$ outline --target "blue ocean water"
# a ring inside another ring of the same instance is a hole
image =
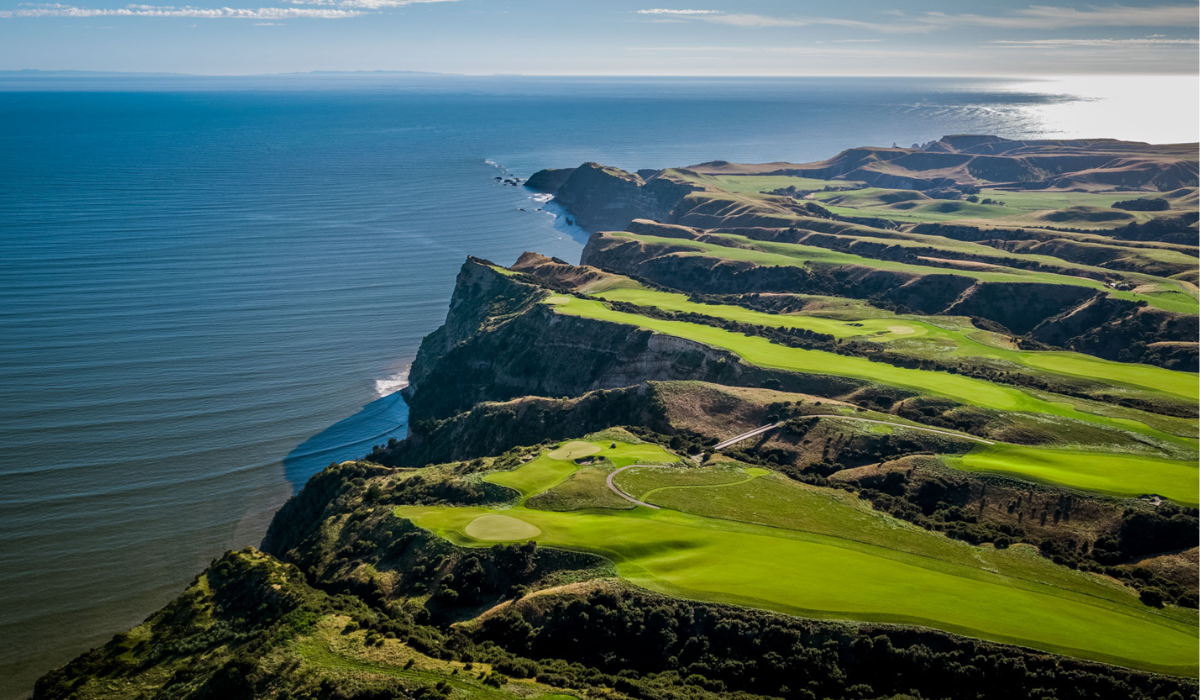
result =
[[[459,265],[468,253],[509,264],[525,249],[577,260],[586,236],[540,198],[495,178],[594,160],[631,169],[689,164],[719,158],[733,161],[818,160],[851,146],[923,143],[949,133],[992,133],[1015,137],[1078,135],[1052,114],[1081,100],[1054,90],[1002,81],[865,79],[673,80],[321,76],[248,79],[25,77],[0,76],[0,640],[0,700],[26,693],[38,675],[139,621],[179,592],[205,564],[227,549],[257,544],[273,511],[318,469],[405,433],[406,408],[396,392],[423,336],[440,325]]]

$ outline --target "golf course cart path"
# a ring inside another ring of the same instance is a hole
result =
[[[639,500],[621,491],[614,483],[614,477],[624,470],[636,467],[649,466],[661,466],[659,465],[649,465],[633,464],[615,470],[608,475],[606,481],[609,488],[615,493],[621,497],[637,505],[653,509],[660,509],[660,507]]]
[[[818,418],[839,419],[871,423],[945,435],[990,445],[996,444],[993,441],[961,433],[950,431],[865,418],[835,414],[813,414],[799,417],[806,418]],[[782,426],[784,421],[772,424],[764,425],[716,444],[712,449],[721,450],[745,440]]]
[[[756,436],[783,425],[783,421],[782,422],[765,425],[718,443],[713,448],[713,450],[721,450],[742,441]]]

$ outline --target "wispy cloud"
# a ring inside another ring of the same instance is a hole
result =
[[[88,8],[59,3],[23,3],[14,10],[0,11],[0,18],[29,17],[164,17],[219,18],[262,20],[299,19],[340,19],[362,16],[373,10],[419,4],[454,2],[458,0],[285,0],[294,4],[322,6],[317,8],[283,7],[236,8],[225,7],[165,6],[139,4],[130,4],[117,8]],[[262,22],[257,26],[274,26],[274,22]]]
[[[806,26],[808,22],[792,19],[765,16],[755,14],[729,13],[713,10],[684,9],[680,10],[662,9],[654,9],[638,10],[636,14],[652,16],[657,19],[689,20],[747,28],[778,27],[787,27]]]
[[[705,9],[646,9],[635,12],[657,21],[663,20],[701,22],[747,28],[798,27],[811,25],[836,26],[886,33],[922,33],[955,26],[977,26],[1016,29],[1043,29],[1050,30],[1075,27],[1136,26],[1157,27],[1198,25],[1198,7],[1194,4],[1145,7],[1109,6],[1091,6],[1081,9],[1070,7],[1035,5],[1003,14],[992,15],[933,12],[911,15],[895,10],[880,13],[888,18],[880,22],[830,17],[777,17],[755,14],[734,13]]]
[[[1182,48],[1200,46],[1200,40],[1194,39],[1169,39],[1157,37],[1118,39],[1052,39],[1030,40],[997,40],[988,43],[1004,48],[1091,48],[1102,47],[1125,48],[1158,47],[1177,47]]]
[[[459,0],[285,0],[294,4],[325,6],[332,6],[346,8],[356,8],[373,10],[403,7],[411,5],[440,3],[445,2],[455,2]]]
[[[888,33],[925,32],[934,30],[929,24],[900,23],[875,23],[859,20],[824,17],[776,17],[757,14],[737,13],[727,13],[719,10],[677,9],[654,9],[637,10],[636,14],[650,16],[652,21],[699,22],[745,28],[800,27],[812,25],[839,26],[858,28]]]
[[[1179,26],[1196,26],[1198,22],[1198,9],[1195,3],[1188,5],[1167,5],[1148,7],[1130,7],[1118,5],[1103,7],[1091,6],[1082,10],[1072,7],[1034,5],[1002,15],[954,14],[931,12],[915,17],[916,21],[941,26],[956,26],[969,25],[1021,29],[1056,29],[1095,26],[1149,26],[1156,27]]]
[[[680,9],[645,9],[637,11],[637,14],[650,15],[666,15],[671,16],[676,15],[685,16],[708,15],[724,14],[720,11],[716,10]]]
[[[8,17],[108,17],[112,16],[151,17],[229,18],[238,19],[262,19],[267,20],[297,18],[336,19],[360,16],[362,12],[354,10],[294,8],[215,8],[160,6],[131,4],[121,8],[84,8],[57,3],[35,5],[25,4],[12,11]]]

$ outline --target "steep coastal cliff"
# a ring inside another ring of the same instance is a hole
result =
[[[1195,245],[1116,237],[1107,228],[1075,232],[1018,224],[903,219],[941,202],[980,217],[1011,206],[968,202],[970,188],[1005,178],[1011,189],[979,192],[989,199],[1076,182],[1093,189],[1114,178],[1150,190],[1194,179],[1195,167],[1177,152],[1110,141],[1017,142],[991,137],[948,137],[920,149],[854,149],[816,166],[743,166],[717,161],[686,169],[627,172],[591,163],[531,176],[527,186],[552,193],[582,225],[597,229],[577,265],[529,252],[508,268],[474,257],[463,262],[443,325],[423,340],[403,393],[410,409],[409,436],[317,474],[277,512],[261,544],[217,559],[176,599],[145,622],[40,679],[34,698],[124,698],[352,700],[474,698],[494,700],[902,700],[907,698],[1196,699],[1197,530],[1196,302],[1190,292]],[[1176,218],[1140,212],[1137,226],[1174,228]],[[878,186],[924,188],[879,194]]]

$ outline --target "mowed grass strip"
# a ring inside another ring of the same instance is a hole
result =
[[[572,299],[554,306],[556,312],[626,324],[728,350],[752,364],[791,371],[855,377],[954,399],[964,404],[999,410],[1049,414],[1136,432],[1168,442],[1194,448],[1196,441],[1169,434],[1136,421],[1081,412],[1067,403],[1052,402],[1032,396],[1016,388],[950,373],[901,368],[856,357],[846,357],[820,351],[792,348],[772,343],[762,337],[751,337],[708,326],[658,319],[615,311],[599,300]],[[1168,492],[1188,503],[1196,502],[1193,495],[1200,486],[1200,474],[1182,461],[1142,459],[1143,468],[1119,470],[1111,476],[1120,489],[1099,482],[1087,457],[1059,461],[1057,469],[1027,469],[1030,478],[1074,488],[1088,489],[1090,484],[1101,484],[1103,493],[1139,494]],[[1072,476],[1071,467],[1089,468]],[[1097,460],[1103,453],[1080,453],[1090,455]],[[1010,464],[1011,473],[1021,473]]]
[[[977,446],[965,455],[945,458],[946,463],[958,469],[1016,476],[1038,482],[1058,484],[1089,491],[1127,497],[1158,495],[1180,503],[1196,506],[1200,501],[1197,490],[1200,483],[1200,470],[1195,463],[1137,456],[1061,450],[1002,444]]]
[[[756,336],[748,336],[709,326],[655,318],[617,311],[606,306],[602,301],[572,298],[567,302],[554,305],[554,312],[631,325],[664,334],[683,338],[735,353],[750,364],[791,371],[854,377],[953,399],[962,403],[989,409],[1050,414],[1125,430],[1132,430],[1170,442],[1192,445],[1196,442],[1173,436],[1133,420],[1114,418],[1078,411],[1070,403],[1042,400],[1016,388],[947,372],[902,368],[857,357],[842,356],[822,351],[787,347]]]
[[[679,458],[657,445],[649,443],[632,443],[617,441],[594,440],[590,441],[569,441],[558,446],[553,450],[543,453],[528,463],[512,471],[490,473],[484,477],[485,481],[514,489],[520,493],[522,503],[530,497],[548,490],[561,483],[577,471],[579,467],[573,460],[586,456],[606,459],[617,467],[640,463],[659,464],[668,464],[677,462]]]
[[[682,597],[757,607],[803,616],[921,625],[978,637],[1139,668],[1183,675],[1196,674],[1197,639],[1194,625],[1155,614],[1132,598],[1129,606],[1067,592],[1055,586],[1013,579],[983,570],[879,550],[860,544],[850,549],[836,538],[719,520],[666,510],[553,513],[517,507],[503,513],[524,520],[542,532],[535,539],[541,545],[598,553],[614,562],[620,576],[646,588]],[[478,517],[492,513],[488,509],[406,506],[395,509],[397,514],[466,547],[485,544],[468,536],[465,528]]]
[[[1040,352],[1011,350],[981,343],[964,332],[947,330],[930,323],[895,317],[843,320],[796,314],[772,314],[734,305],[719,305],[691,302],[686,295],[636,287],[610,289],[594,295],[608,301],[620,301],[675,312],[694,313],[748,324],[779,328],[798,328],[842,338],[863,337],[876,342],[927,337],[945,339],[955,342],[954,356],[994,358],[1053,373],[1116,385],[1140,388],[1194,401],[1200,400],[1200,382],[1197,375],[1148,365],[1115,362],[1073,352]]]
[[[810,245],[759,241],[732,234],[718,234],[733,245],[723,245],[686,239],[670,238],[625,232],[612,232],[605,235],[653,244],[685,249],[684,255],[700,255],[722,259],[752,262],[766,266],[807,266],[811,264],[853,265],[920,275],[943,274],[967,277],[985,282],[1036,283],[1059,284],[1086,287],[1106,292],[1114,297],[1134,301],[1143,300],[1157,308],[1185,313],[1197,313],[1200,309],[1196,299],[1163,281],[1162,290],[1151,294],[1112,290],[1096,279],[1003,267],[996,271],[968,270],[957,268],[931,267],[865,257]]]

